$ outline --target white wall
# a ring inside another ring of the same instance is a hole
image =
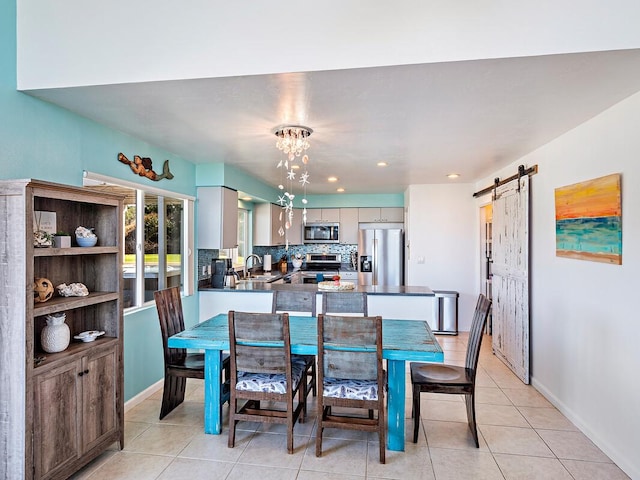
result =
[[[638,296],[640,284],[640,159],[640,94],[636,94],[514,164],[477,184],[478,188],[491,184],[494,176],[504,177],[513,173],[518,164],[539,165],[539,173],[531,178],[531,337],[532,383],[632,478],[640,478],[640,316],[638,312]],[[554,188],[606,175],[612,173],[622,173],[623,258],[621,266],[555,257]]]
[[[478,211],[473,196],[473,184],[444,184],[412,185],[405,193],[405,204],[408,208],[407,215],[407,237],[405,241],[409,246],[407,258],[407,285],[423,285],[435,290],[451,290],[460,292],[459,307],[459,330],[468,332],[478,293],[479,263],[478,255],[479,243],[477,224]]]
[[[328,0],[321,2],[278,0],[270,2],[192,0],[188,2],[159,2],[148,0],[112,0],[108,3],[68,0],[46,2],[35,0],[18,0],[18,88],[22,89],[232,76],[438,62],[636,48],[640,43],[637,21],[640,16],[640,3],[635,0],[581,0],[539,0],[535,2],[408,0],[389,2],[359,2],[352,0]]]

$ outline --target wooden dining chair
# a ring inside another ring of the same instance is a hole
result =
[[[363,292],[335,291],[336,292],[326,291],[322,293],[322,314],[335,314],[350,313],[368,316],[368,308],[367,293]]]
[[[319,314],[318,319],[318,374],[319,392],[317,403],[316,457],[322,456],[322,437],[325,428],[341,428],[377,432],[379,439],[379,462],[385,464],[386,438],[386,428],[384,402],[384,390],[385,376],[382,359],[382,320],[381,316],[371,317],[338,316]],[[343,410],[338,412],[333,407]],[[377,416],[372,414],[377,410]],[[345,411],[342,407],[349,409]]]
[[[314,318],[316,315],[316,291],[284,290],[274,290],[272,300],[272,313],[301,313],[308,314]],[[312,393],[315,397],[317,394],[317,386],[316,359],[315,355],[299,355],[304,358],[306,367],[305,371],[307,386],[306,390],[307,394]]]
[[[168,348],[168,338],[184,330],[184,320],[179,287],[174,287],[154,292],[154,296],[159,319],[164,355],[164,383],[162,403],[159,419],[163,418],[184,401],[186,382],[186,378],[204,379],[204,353],[189,353],[184,348]],[[223,378],[228,380],[229,356],[224,354],[222,362],[223,369],[226,373]],[[222,389],[223,395],[223,402],[228,401],[229,393],[228,381],[223,381]]]
[[[464,395],[466,404],[468,422],[475,444],[479,448],[475,411],[475,383],[478,361],[484,328],[492,302],[480,293],[476,306],[469,336],[464,367],[454,365],[435,363],[423,363],[411,362],[410,367],[413,395],[413,417],[414,421],[413,442],[417,443],[420,420],[420,392],[426,392],[449,394]]]
[[[228,448],[234,448],[237,422],[242,421],[287,424],[287,450],[290,454],[294,453],[293,430],[296,421],[304,422],[306,403],[305,365],[303,360],[296,361],[291,354],[289,319],[288,314],[252,313],[230,311],[228,314],[231,370]],[[287,407],[283,410],[276,408],[282,403]],[[297,393],[299,401],[294,406],[294,399]]]

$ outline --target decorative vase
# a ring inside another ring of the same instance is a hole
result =
[[[41,344],[44,351],[48,353],[54,353],[64,351],[68,346],[70,342],[70,330],[67,324],[65,322],[66,316],[63,312],[62,314],[45,315],[46,323],[47,325],[43,327],[41,334]]]

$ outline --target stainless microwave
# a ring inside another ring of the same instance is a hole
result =
[[[339,243],[340,239],[339,234],[339,223],[330,223],[325,222],[321,223],[309,223],[303,226],[303,243]]]

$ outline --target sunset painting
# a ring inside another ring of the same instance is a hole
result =
[[[555,189],[556,241],[556,256],[614,264],[622,264],[621,188],[621,178],[619,173],[610,175]]]

